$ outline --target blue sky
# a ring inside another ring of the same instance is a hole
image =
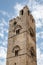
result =
[[[36,38],[37,44],[36,42],[37,46],[37,50],[36,48],[37,52],[37,65],[43,65],[43,0],[0,0],[0,65],[6,65],[6,57],[7,51],[8,37],[8,32],[9,24],[9,20],[17,16],[18,15],[19,17],[19,13],[20,9],[22,9],[25,5],[29,5],[28,6],[35,20],[36,26]]]

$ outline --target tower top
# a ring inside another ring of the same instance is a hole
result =
[[[12,21],[16,21],[17,19],[21,19],[23,16],[23,19],[26,15],[26,17],[29,16],[30,16],[30,17],[33,21],[34,19],[32,15],[28,6],[26,5],[20,10],[19,14],[20,15],[10,20],[10,23]]]
[[[20,11],[20,15],[26,14],[30,14],[30,11],[27,5],[23,7]]]
[[[24,15],[25,16],[24,14],[27,14],[25,15],[30,14],[30,11],[27,5],[26,5],[20,10],[19,15],[21,16],[18,16],[10,20],[10,21],[15,20],[18,18],[19,18]]]
[[[29,9],[27,5],[26,5],[22,8],[25,9],[25,8]]]

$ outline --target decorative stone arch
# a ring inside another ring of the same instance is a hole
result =
[[[23,28],[19,25],[16,25],[15,30]]]
[[[17,45],[13,47],[12,51],[14,54],[15,50],[18,50],[19,52],[20,48],[18,45]]]
[[[16,25],[14,29],[14,32],[15,30],[16,34],[19,34],[21,29],[23,28],[19,25]]]

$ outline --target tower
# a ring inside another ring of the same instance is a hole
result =
[[[8,41],[8,45],[7,56],[7,60],[6,65],[37,65],[36,58],[36,36],[35,25],[35,21],[29,10],[27,6],[25,6],[21,11],[20,9],[20,13],[19,17],[17,16],[18,17],[11,19],[13,20],[10,20],[9,24],[9,28]]]

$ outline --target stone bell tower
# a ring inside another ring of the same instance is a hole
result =
[[[6,65],[37,65],[36,58],[36,34],[35,27],[36,29],[35,25],[35,21],[29,10],[27,6],[25,6],[21,11],[20,9],[20,13],[19,16],[11,20],[10,20],[9,24],[9,28],[8,41],[8,45],[7,56],[7,60]]]

